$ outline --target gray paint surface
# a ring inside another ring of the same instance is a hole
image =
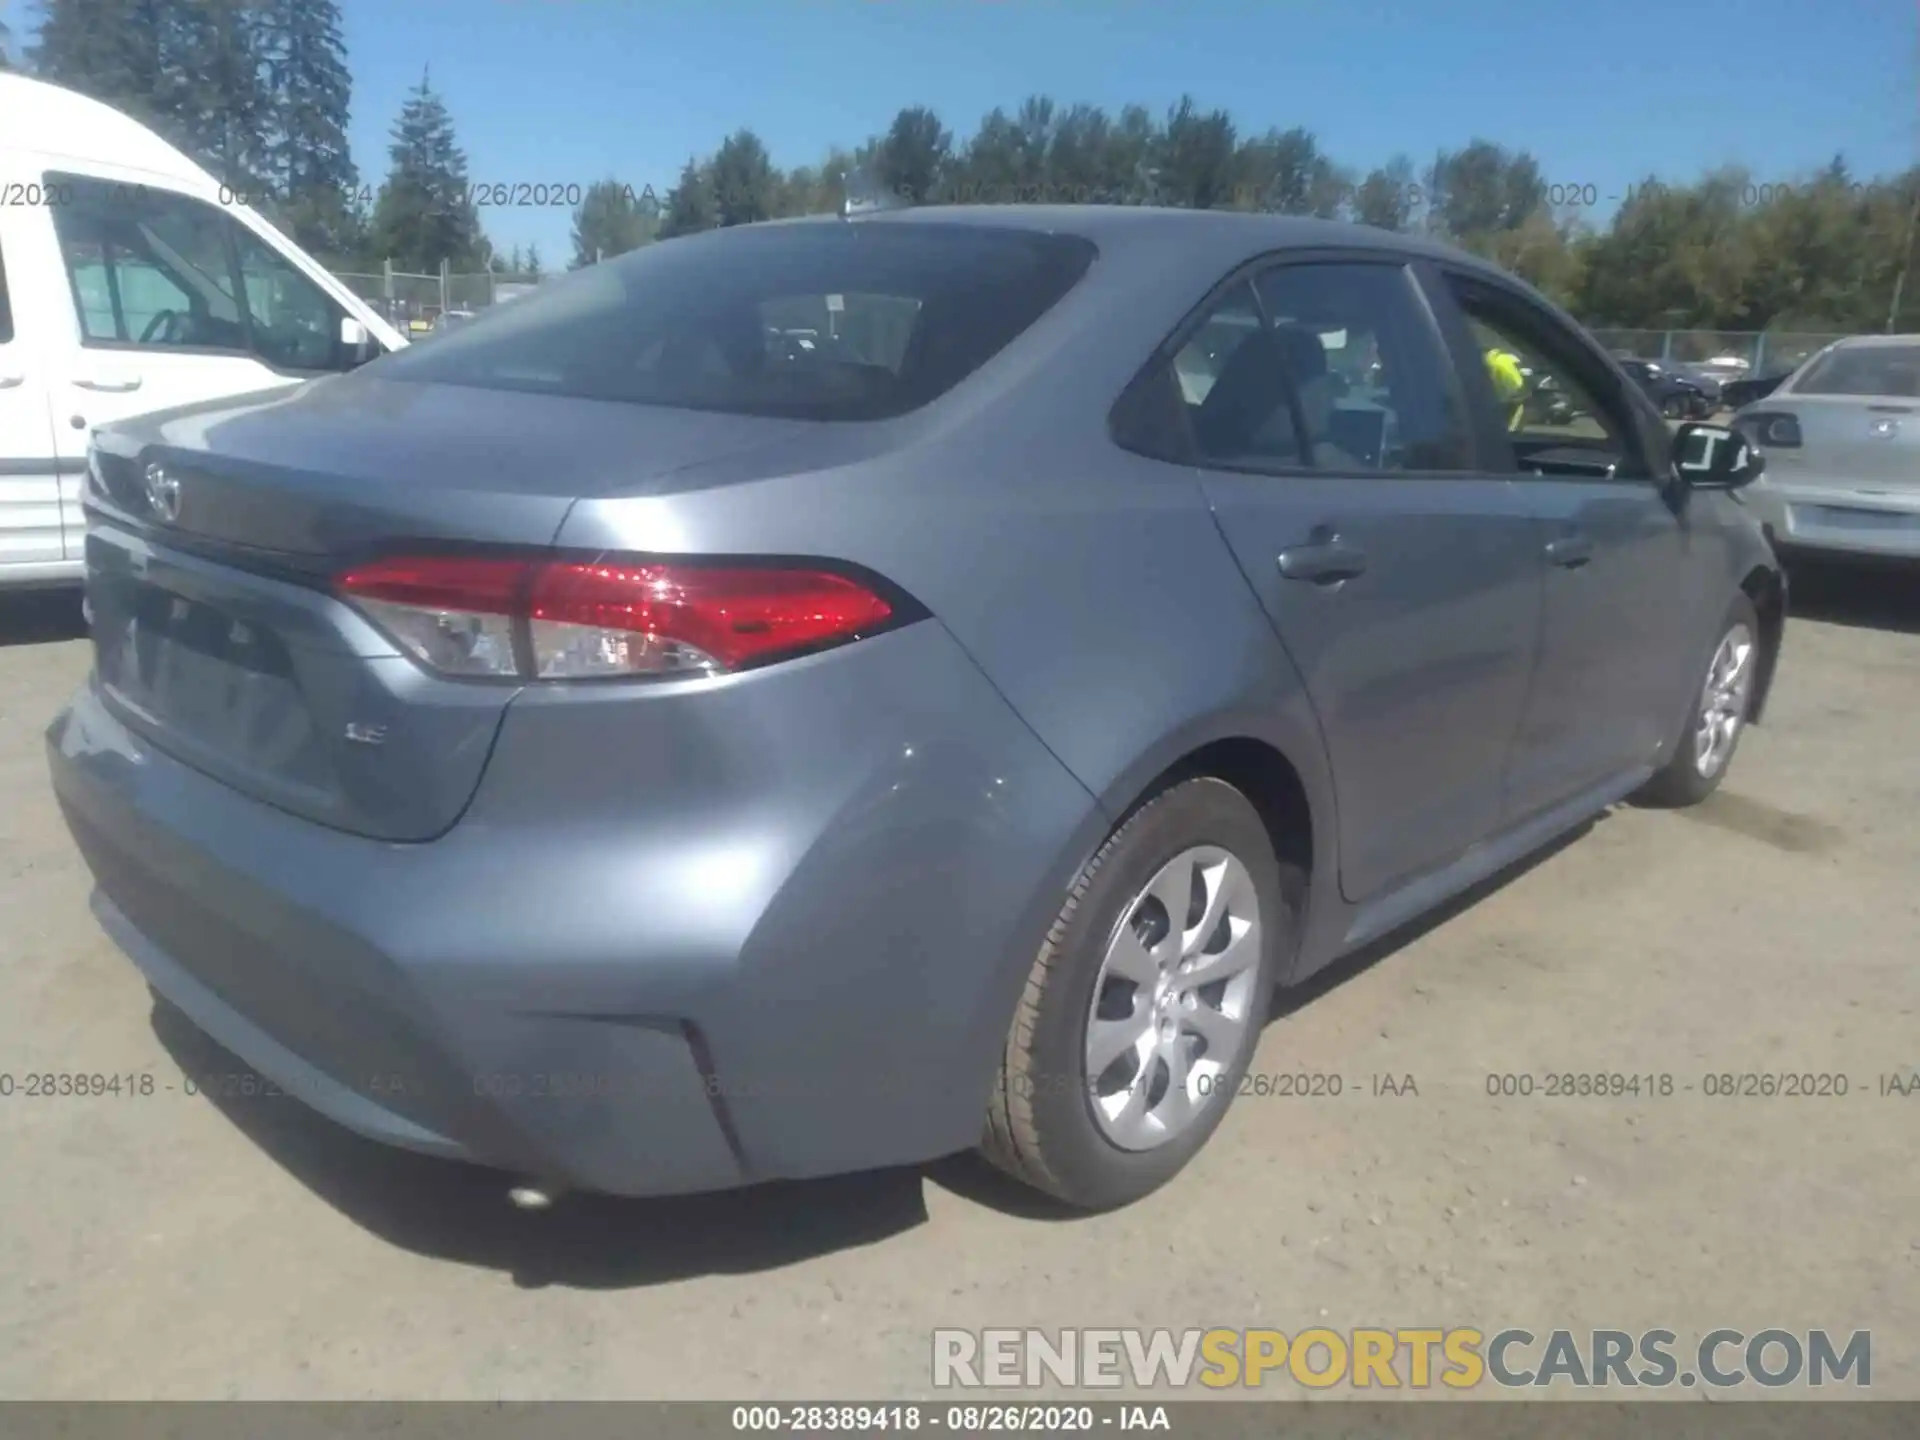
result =
[[[383,1137],[629,1193],[698,1189],[926,1159],[973,1143],[1019,985],[1075,873],[1154,777],[1212,741],[1253,741],[1298,775],[1315,862],[1295,980],[1615,799],[1670,751],[1707,644],[1745,576],[1773,564],[1762,533],[1730,496],[1637,483],[1522,480],[1494,446],[1463,476],[1253,476],[1154,460],[1114,445],[1108,409],[1153,350],[1230,270],[1264,255],[1322,248],[1478,267],[1436,248],[1317,222],[1213,214],[994,208],[881,215],[855,224],[1012,224],[1085,233],[1101,252],[1082,284],[985,366],[925,409],[880,424],[812,425],[398,383],[380,365],[269,398],[192,407],[108,432],[88,563],[101,583],[102,668],[48,733],[56,788],[112,911],[161,990],[175,974],[201,1024],[245,1055],[278,1046],[348,1091],[314,1103]],[[486,687],[426,677],[316,582],[341,554],[400,537],[666,554],[819,556],[868,567],[913,595],[932,618],[837,650],[723,680]],[[220,678],[176,645],[116,658],[112,637],[171,587],[192,587],[274,648],[279,684],[247,682],[204,709]],[[1280,578],[1275,556],[1329,526],[1362,539],[1372,566],[1335,590]],[[202,502],[170,537],[141,517],[132,478],[155,459],[186,469]],[[376,713],[391,737],[379,751],[350,754],[335,722]],[[1591,538],[1593,563],[1562,571],[1542,557],[1571,526]],[[552,1077],[599,1077],[585,1098]],[[566,281],[514,307],[554,304]]]

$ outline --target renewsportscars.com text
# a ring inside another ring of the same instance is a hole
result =
[[[937,1389],[1064,1386],[1076,1388],[1253,1387],[1288,1384],[1319,1390],[1344,1385],[1359,1389],[1470,1389],[1490,1383],[1505,1388],[1604,1388],[1848,1386],[1863,1389],[1871,1385],[1871,1332],[1720,1328],[1685,1343],[1673,1330],[1566,1330],[1364,1327],[1343,1332],[1316,1326],[1291,1334],[1276,1329],[1068,1329],[943,1329],[933,1332],[933,1384]]]

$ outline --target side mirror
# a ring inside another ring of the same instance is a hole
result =
[[[340,320],[340,342],[352,357],[352,365],[356,367],[370,359],[379,352],[368,329],[362,322],[349,316]]]
[[[1741,433],[1725,427],[1695,423],[1684,423],[1677,427],[1671,444],[1676,478],[1692,489],[1735,490],[1751,483],[1764,472],[1765,459]]]

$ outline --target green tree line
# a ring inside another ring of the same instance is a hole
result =
[[[1617,197],[1583,177],[1550,174],[1528,150],[1481,137],[1419,158],[1404,153],[1362,173],[1327,153],[1310,127],[1256,129],[1185,96],[1159,114],[1139,103],[1110,111],[1034,95],[1012,109],[994,108],[963,138],[926,107],[903,108],[883,132],[788,170],[775,165],[761,137],[743,128],[688,161],[662,193],[614,176],[581,186],[573,214],[571,267],[700,230],[839,209],[844,175],[857,172],[914,203],[1088,202],[1250,210],[1333,218],[1444,239],[1509,267],[1593,325],[1639,328],[1838,330],[1920,329],[1920,287],[1907,282],[1920,203],[1920,167],[1891,176],[1856,177],[1840,156],[1812,175],[1762,176],[1732,167],[1680,182],[1649,175]],[[336,0],[49,0],[26,61],[34,72],[108,101],[164,133],[271,215],[304,247],[345,269],[475,270],[503,262],[519,273],[538,273],[538,253],[497,256],[482,229],[452,117],[424,74],[392,125],[384,181],[363,186],[347,141],[352,87]]]
[[[434,271],[444,260],[457,270],[481,268],[492,258],[468,189],[466,161],[444,103],[424,78],[406,99],[391,129],[388,175],[378,188],[363,184],[348,141],[352,88],[337,0],[49,0],[26,58],[29,71],[104,101],[148,125],[211,170],[234,195],[258,206],[305,248],[341,268],[376,266],[389,257],[399,269]]]
[[[1089,202],[1248,210],[1338,219],[1447,241],[1504,265],[1594,325],[1628,328],[1849,331],[1920,327],[1920,299],[1906,280],[1920,200],[1920,166],[1892,176],[1859,179],[1840,156],[1813,174],[1768,178],[1731,166],[1682,183],[1650,174],[1615,196],[1582,177],[1552,176],[1529,151],[1478,137],[1417,162],[1405,153],[1362,173],[1335,160],[1308,128],[1246,130],[1225,110],[1204,110],[1185,96],[1160,117],[1135,104],[1112,116],[1099,107],[1033,97],[1011,113],[997,107],[962,141],[925,107],[903,108],[886,131],[853,148],[832,150],[819,165],[780,172],[751,130],[730,135],[709,157],[691,157],[658,206],[609,181],[596,213],[576,217],[576,264],[659,238],[753,220],[831,210],[841,203],[839,176],[856,169],[915,203]],[[639,221],[649,208],[659,217],[651,229]]]

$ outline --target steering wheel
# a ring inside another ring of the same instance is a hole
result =
[[[165,308],[153,316],[143,330],[139,338],[139,343],[145,344],[153,342],[156,336],[164,329],[165,333],[160,343],[170,344],[175,342],[176,325],[185,318],[179,312]]]

